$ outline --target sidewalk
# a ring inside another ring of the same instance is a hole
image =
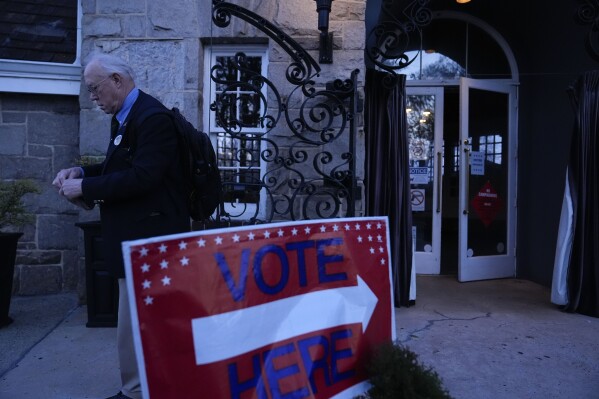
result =
[[[419,354],[420,361],[433,368],[441,377],[445,386],[456,399],[539,399],[562,398],[599,399],[599,319],[561,312],[549,302],[549,289],[530,282],[512,279],[460,284],[451,276],[419,277],[417,281],[417,299],[415,307],[396,309],[397,339]],[[72,294],[40,297],[15,297],[11,309],[11,315],[16,321],[0,331],[0,399],[64,399],[103,398],[117,393],[119,380],[116,347],[116,328],[85,328],[87,319],[85,307],[78,307]]]

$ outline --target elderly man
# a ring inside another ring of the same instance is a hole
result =
[[[183,173],[178,151],[177,133],[170,117],[163,113],[152,114],[140,122],[139,118],[147,108],[164,107],[159,101],[135,87],[133,70],[122,60],[109,54],[95,53],[90,58],[84,70],[84,80],[92,100],[106,113],[113,115],[110,142],[103,163],[82,167],[74,167],[59,171],[52,184],[59,188],[59,193],[70,201],[87,209],[99,203],[106,264],[118,279],[120,292],[117,335],[122,386],[120,392],[111,398],[142,398],[133,342],[121,242],[129,240],[182,232],[190,230],[190,219],[186,201],[188,194],[183,178]]]

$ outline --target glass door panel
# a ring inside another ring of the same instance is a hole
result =
[[[441,194],[442,138],[443,104],[443,88],[409,87],[407,91],[407,107],[406,107],[409,142],[412,220],[414,239],[414,260],[416,272],[420,274],[439,274],[440,266]]]
[[[458,277],[460,281],[467,281],[514,276],[515,267],[514,244],[515,206],[515,149],[513,136],[515,129],[515,89],[508,84],[467,79],[463,78],[461,84],[461,109],[460,126],[462,145],[462,167],[460,171],[460,202],[462,209],[460,224]]]

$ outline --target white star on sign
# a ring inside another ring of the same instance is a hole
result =
[[[323,224],[320,228],[321,233],[322,232],[326,232],[326,228]]]
[[[382,228],[382,224],[381,223],[377,223],[377,229],[381,229]]]
[[[306,227],[304,230],[306,234],[309,234],[311,230],[310,227]]]
[[[146,280],[143,281],[142,286],[143,284],[143,289],[149,289],[151,286],[151,281],[150,281],[146,279]]]
[[[141,267],[141,271],[144,273],[148,272],[150,268],[150,267],[151,266],[146,263],[144,263]]]
[[[214,239],[214,240],[217,245],[221,245],[222,243],[222,239],[223,241],[222,237],[218,236]]]
[[[345,224],[344,228],[345,228],[346,231],[349,231],[351,228],[349,224]]]
[[[264,237],[266,238],[270,238],[270,233],[269,231],[265,231],[264,233]]]
[[[384,253],[384,248],[383,247],[379,247],[379,251],[380,253]]]
[[[374,254],[375,253],[375,249],[371,247],[369,250],[371,254]]]
[[[248,235],[248,239],[251,241],[253,241],[255,237],[255,234],[252,232],[251,231]]]
[[[372,225],[370,224],[372,223],[368,223],[366,226],[368,230],[370,230]]]
[[[368,237],[368,241],[371,242],[373,241],[373,238],[370,234]]]
[[[363,240],[362,236],[358,236],[357,238],[359,243],[360,241],[360,244]]]
[[[280,229],[279,229],[277,233],[278,237],[283,237],[284,235],[284,231]]]
[[[380,262],[382,266],[383,264],[383,267],[386,263],[386,260],[384,258],[380,260],[382,261]]]
[[[159,248],[159,252],[161,253],[165,253],[167,249],[167,246],[163,243]]]
[[[160,264],[161,268],[162,269],[166,269],[168,268],[168,264],[169,262],[165,260],[162,260]]]
[[[143,246],[139,252],[140,252],[140,257],[142,257],[147,256],[148,252],[148,249],[144,247]]]
[[[165,286],[170,285],[170,283],[171,279],[167,276],[160,280],[162,281],[164,287]]]
[[[187,247],[187,243],[183,241],[182,241],[177,245],[179,245],[179,249],[182,250],[186,249]]]
[[[206,241],[203,239],[199,239],[197,242],[199,247],[205,247],[205,245]]]
[[[360,224],[356,224],[355,226],[355,230],[360,230],[361,227]]]
[[[189,259],[187,257],[183,257],[180,261],[182,266],[187,266],[189,263]]]
[[[150,296],[146,296],[144,300],[144,301],[146,305],[150,305],[154,303],[153,302],[154,298]]]
[[[381,235],[377,235],[377,240],[378,242],[382,242],[382,236]]]
[[[232,237],[232,238],[234,242],[238,243],[240,240],[240,236],[236,234]]]
[[[295,228],[292,229],[292,234],[293,236],[297,236],[298,230]]]
[[[333,229],[335,232],[339,231],[339,226],[335,224],[333,227]]]

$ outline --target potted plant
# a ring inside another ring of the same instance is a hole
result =
[[[27,212],[24,207],[23,198],[26,194],[35,193],[39,193],[39,189],[35,183],[31,180],[17,180],[13,181],[0,181],[0,328],[9,324],[13,321],[8,315],[12,291],[12,287],[14,272],[14,266],[16,258],[17,242],[23,233],[18,231],[19,228],[33,220],[33,215]]]

